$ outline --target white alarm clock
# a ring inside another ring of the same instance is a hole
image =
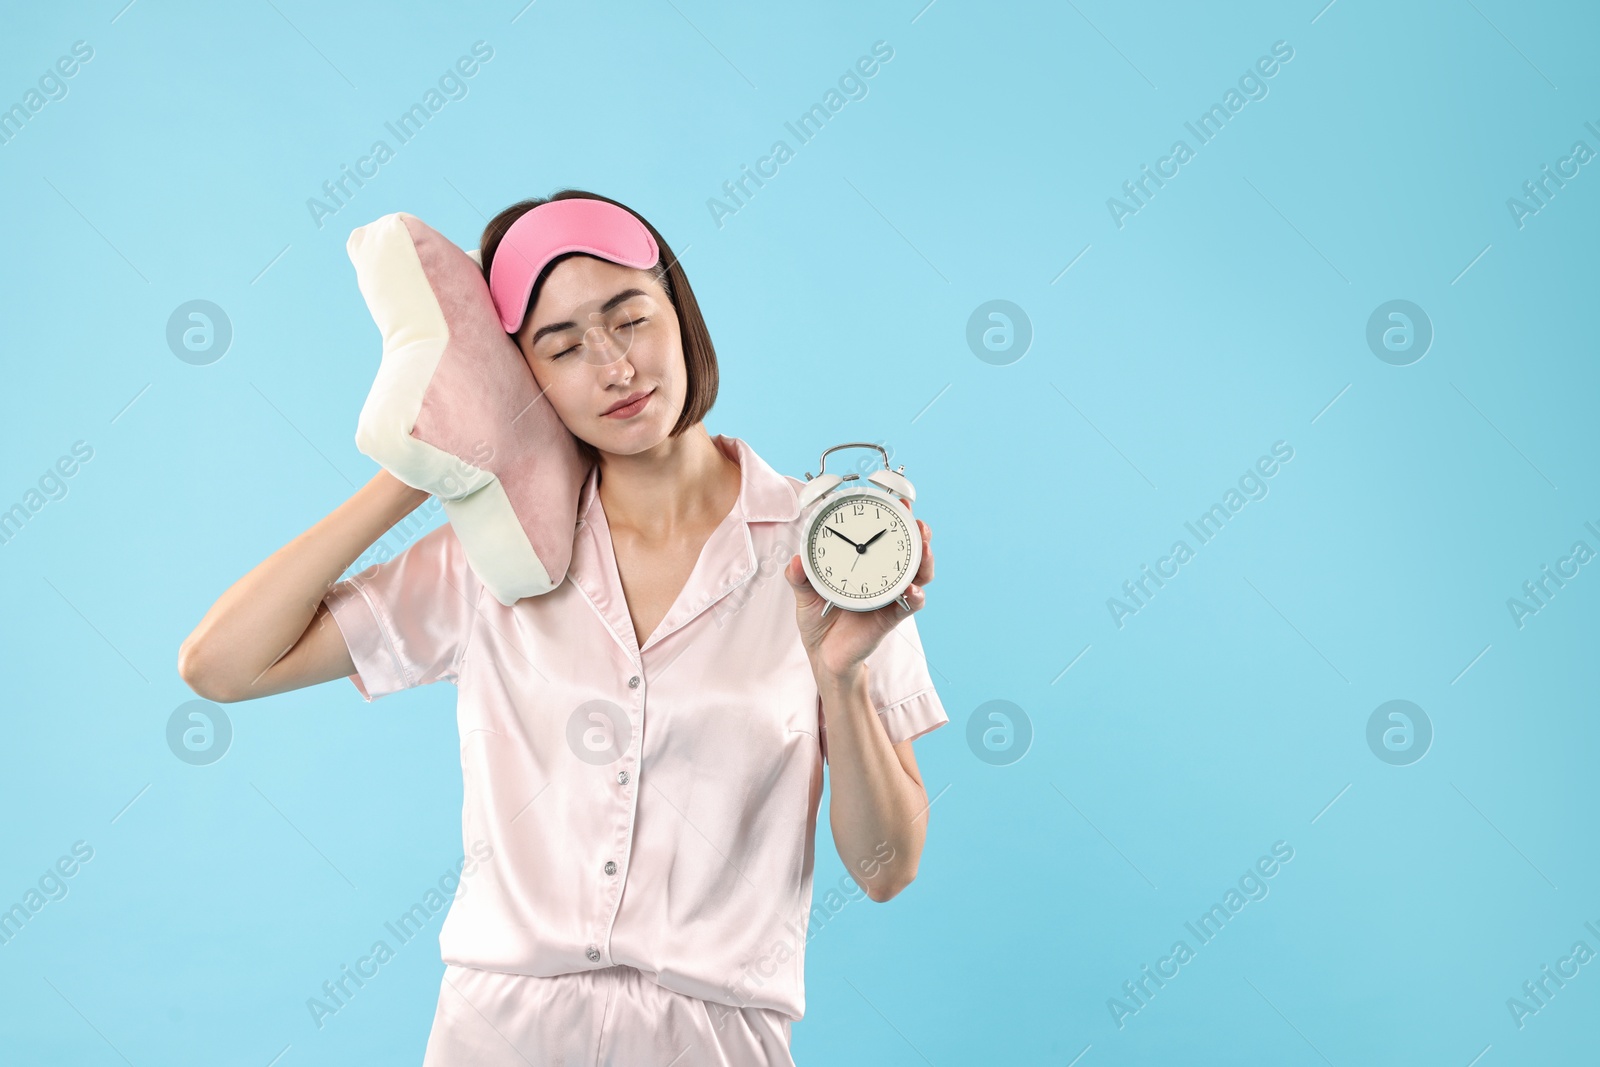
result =
[[[812,587],[827,601],[822,616],[835,606],[864,613],[896,601],[908,612],[912,610],[903,595],[918,571],[924,550],[917,522],[900,498],[915,501],[914,487],[903,475],[904,465],[892,472],[887,451],[873,443],[846,443],[823,451],[816,478],[806,472],[807,484],[798,493],[803,516],[801,559]],[[827,454],[844,448],[874,448],[883,455],[884,468],[866,475],[872,485],[846,484],[858,480],[859,474],[836,475],[824,472]]]

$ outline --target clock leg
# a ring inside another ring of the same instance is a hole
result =
[[[826,616],[832,609],[835,606],[832,601],[826,601],[825,606],[819,616],[819,618]]]
[[[912,610],[904,594],[903,594],[895,600],[906,612],[910,613]]]

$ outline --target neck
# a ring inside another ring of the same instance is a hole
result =
[[[697,424],[677,437],[669,437],[651,449],[628,456],[601,451],[598,458],[599,478],[597,489],[609,525],[655,542],[721,522],[737,501],[741,475],[738,463],[724,455],[701,424]]]

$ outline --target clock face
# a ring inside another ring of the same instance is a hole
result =
[[[814,522],[806,550],[817,578],[842,600],[866,601],[879,597],[908,580],[907,576],[915,554],[911,533],[899,511],[878,499],[868,497],[844,497],[829,503]]]

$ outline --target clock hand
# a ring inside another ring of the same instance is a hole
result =
[[[864,546],[857,544],[831,527],[824,527],[828,532],[841,539],[844,540],[859,552],[863,551]]]
[[[877,533],[857,547],[857,556],[856,560],[852,562],[851,570],[853,570],[860,557],[865,554],[868,548],[888,532],[887,527]]]

